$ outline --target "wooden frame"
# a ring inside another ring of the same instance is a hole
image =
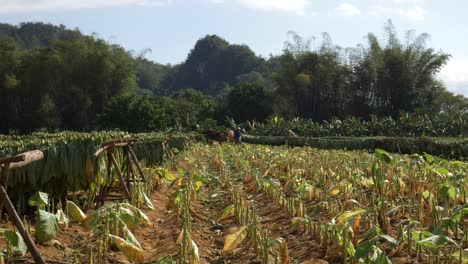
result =
[[[98,195],[96,198],[96,207],[99,207],[103,205],[105,201],[122,200],[131,198],[131,189],[134,182],[145,182],[146,178],[132,147],[139,140],[136,138],[126,138],[122,139],[113,139],[102,143],[100,148],[94,154],[97,158],[101,153],[106,152],[107,158],[107,179],[108,183],[105,187],[100,185]],[[121,148],[126,159],[126,170],[122,172],[116,160],[115,156],[117,148]],[[120,186],[116,188],[112,186],[114,182],[114,175],[112,175],[112,167],[113,167],[118,177],[118,181]],[[137,169],[138,173],[135,173],[134,167]]]
[[[0,165],[2,169],[0,179],[0,213],[4,205],[7,213],[12,219],[13,224],[14,224],[23,238],[28,248],[36,263],[44,264],[46,263],[40,254],[40,253],[29,233],[28,233],[16,211],[7,193],[8,174],[10,170],[20,168],[25,166],[32,162],[39,160],[43,158],[43,153],[38,150],[27,152],[12,157],[0,159]]]

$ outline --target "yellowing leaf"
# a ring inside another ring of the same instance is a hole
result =
[[[221,215],[217,218],[217,222],[219,222],[225,219],[234,214],[234,205],[229,205],[231,206],[226,207],[223,211]]]
[[[247,226],[244,226],[238,229],[233,229],[225,238],[224,242],[224,246],[222,250],[222,254],[225,255],[231,252],[237,248],[247,236]]]
[[[330,188],[328,194],[333,197],[334,197],[338,196],[341,192],[345,192],[351,189],[353,185],[346,180],[343,180]]]
[[[71,201],[67,201],[67,209],[72,219],[78,222],[82,222],[86,219],[86,215],[84,213],[76,204]]]
[[[121,206],[130,210],[138,217],[139,221],[148,226],[152,225],[151,224],[151,222],[147,215],[142,212],[141,210],[134,206],[128,203],[122,203]]]
[[[183,239],[183,230],[184,232],[183,228],[179,233],[178,237],[176,241],[177,244],[181,244]]]
[[[126,240],[130,242],[135,246],[141,249],[142,249],[142,247],[141,245],[130,230],[125,226],[123,228],[122,226],[122,231]]]
[[[361,185],[366,188],[368,188],[372,186],[373,184],[374,186],[374,183],[372,179],[370,178],[365,178],[361,180]]]
[[[143,263],[144,261],[143,250],[137,247],[132,243],[130,243],[120,237],[109,234],[110,235],[108,235],[123,254],[129,259],[134,262],[139,263]]]
[[[364,209],[357,209],[353,211],[345,212],[339,215],[337,219],[337,224],[340,226],[344,226],[348,221],[352,221],[355,217],[362,214],[366,212],[366,210]]]
[[[172,181],[176,179],[176,177],[167,170],[162,168],[158,168],[156,171],[156,173],[157,173],[163,178],[169,181]]]
[[[149,209],[153,210],[155,209],[154,206],[151,201],[149,197],[142,191],[141,192],[143,196],[143,199],[145,204]]]
[[[191,239],[191,253],[190,264],[198,264],[200,262],[199,251],[198,247],[195,242]]]
[[[333,197],[338,196],[340,193],[340,189],[336,187],[332,187],[329,191],[328,194]]]

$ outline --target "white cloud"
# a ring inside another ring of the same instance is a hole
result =
[[[375,4],[371,9],[371,14],[379,16],[384,15],[396,15],[400,16],[405,17],[410,20],[423,21],[425,18],[426,11],[424,7],[425,0],[374,0]]]
[[[425,19],[425,10],[420,6],[415,6],[415,7],[408,9],[404,9],[398,8],[397,10],[398,14],[402,15],[402,16],[406,17],[411,20],[416,20],[421,21]]]
[[[0,0],[0,14],[28,13],[61,10],[67,10],[89,8],[95,8],[130,5],[153,6],[160,6],[172,2],[172,0]]]
[[[360,9],[353,5],[349,3],[341,3],[336,9],[337,13],[344,16],[357,16],[361,14],[361,13]]]
[[[439,79],[443,80],[449,90],[455,93],[464,94],[462,95],[468,96],[468,61],[460,60],[451,60],[442,70],[439,74]]]
[[[272,11],[277,11],[293,13],[300,15],[304,15],[306,10],[307,5],[309,4],[309,0],[208,0],[215,3],[234,3],[250,9]]]
[[[32,13],[61,10],[68,10],[90,8],[100,8],[116,6],[128,6],[132,5],[147,6],[163,6],[177,0],[0,0],[0,14]],[[300,15],[305,15],[306,7],[309,4],[310,0],[196,0],[199,1],[206,1],[217,4],[232,3],[246,8],[258,10],[275,11],[294,13]]]

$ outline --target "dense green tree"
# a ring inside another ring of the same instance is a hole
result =
[[[340,117],[345,113],[343,112],[350,75],[349,69],[340,61],[341,57],[341,49],[330,44],[328,35],[324,35],[325,40],[319,49],[315,51],[306,50],[303,46],[308,47],[296,36],[294,40],[296,44],[290,43],[286,45],[285,53],[279,58],[280,66],[279,70],[274,77],[278,87],[277,92],[277,104],[282,108],[277,110],[284,115],[289,116],[298,116],[310,118],[317,121],[327,120],[334,116]]]
[[[53,42],[57,40],[67,42],[79,41],[86,37],[78,30],[72,30],[68,29],[63,25],[58,26],[37,22],[28,22],[26,23],[21,23],[17,26],[0,23],[0,37],[7,37],[11,38],[22,48],[31,49],[29,48],[47,47],[51,46]]]
[[[254,119],[261,120],[272,114],[287,118],[302,117],[317,122],[331,121],[353,116],[345,120],[396,120],[413,113],[423,116],[429,113],[440,113],[461,123],[465,122],[468,105],[467,98],[449,93],[444,84],[437,80],[436,75],[449,59],[449,55],[427,47],[428,34],[416,35],[410,30],[403,41],[399,39],[392,24],[387,22],[383,42],[373,34],[368,34],[366,43],[355,48],[344,49],[333,44],[328,34],[324,34],[321,43],[316,44],[314,39],[303,39],[292,31],[290,41],[286,42],[283,54],[266,59],[256,56],[248,46],[231,44],[216,35],[208,35],[197,42],[185,61],[177,65],[162,65],[144,58],[145,52],[138,55],[93,36],[85,36],[79,31],[42,23],[24,23],[17,25],[0,24],[0,121],[0,133],[20,132],[25,133],[39,129],[58,130],[87,130],[105,128],[116,128],[132,131],[152,131],[176,126],[190,128],[197,124],[207,127],[221,123],[227,114],[240,122]],[[407,124],[423,122],[413,114]]]
[[[219,111],[219,104],[215,100],[205,96],[202,92],[192,89],[188,89],[177,92],[171,97],[174,102],[174,113],[173,117],[178,126],[182,126],[184,127],[191,128],[197,125],[202,124],[208,121],[210,122],[212,121],[207,119],[213,119],[217,111]]]
[[[96,115],[102,113],[105,104],[111,97],[123,94],[130,94],[135,86],[134,61],[129,53],[119,46],[109,44],[101,40],[97,40],[91,37],[78,41],[70,42],[54,41],[50,46],[23,50],[12,44],[4,43],[0,46],[0,55],[2,59],[0,70],[0,75],[2,79],[0,83],[0,92],[2,103],[0,107],[0,118],[7,120],[0,125],[0,132],[5,133],[15,130],[22,132],[29,132],[39,128],[56,129],[87,130],[92,129],[96,124]]]
[[[242,83],[237,85],[229,92],[228,97],[228,104],[227,108],[229,115],[233,117],[237,122],[242,122],[249,121],[253,120],[262,121],[271,114],[271,102],[270,98],[266,93],[264,89],[261,85],[254,83]]]
[[[390,115],[396,118],[402,112],[412,112],[418,109],[431,108],[437,101],[435,97],[442,86],[436,80],[436,75],[448,61],[449,55],[426,47],[428,35],[424,34],[415,37],[413,32],[408,32],[404,45],[398,38],[390,20],[386,25],[386,36],[387,42],[384,46],[373,34],[368,34],[368,47],[360,46],[355,50],[354,57],[353,81],[351,85],[353,92],[353,99],[351,106],[359,111],[351,113],[362,116],[374,113],[384,117]]]
[[[136,72],[137,84],[140,89],[144,90],[151,91],[151,94],[160,95],[169,95],[171,92],[167,90],[162,87],[161,83],[163,79],[167,76],[170,70],[170,66],[166,65],[159,64],[148,60],[144,58],[138,58],[136,61]],[[144,93],[143,91],[140,93]]]
[[[215,96],[223,90],[227,84],[235,84],[238,76],[249,73],[264,62],[261,58],[257,57],[246,45],[230,45],[226,40],[214,35],[210,35],[199,40],[188,56],[186,61],[178,67],[162,82],[162,86],[174,92],[182,89],[186,89],[192,87],[208,95]]]
[[[167,129],[172,123],[172,114],[174,111],[174,105],[172,100],[166,97],[140,96],[132,95],[130,96],[122,96],[114,97],[107,105],[100,119],[104,128],[111,129],[118,129],[133,132],[143,132],[163,130]]]
[[[403,112],[413,112],[441,110],[443,101],[437,96],[452,97],[436,79],[436,75],[449,59],[449,55],[427,48],[426,44],[428,37],[426,33],[416,37],[413,32],[408,32],[404,45],[397,37],[396,32],[390,20],[386,25],[386,37],[387,42],[384,46],[372,33],[368,35],[368,46],[359,45],[358,48],[345,50],[332,44],[330,37],[325,34],[321,45],[315,50],[310,50],[310,43],[293,34],[293,41],[287,42],[284,54],[279,57],[280,67],[275,76],[275,80],[278,87],[276,94],[276,104],[281,107],[275,110],[282,115],[308,117],[315,121],[329,120],[333,117],[343,118],[349,115],[368,118],[372,115],[397,117]]]

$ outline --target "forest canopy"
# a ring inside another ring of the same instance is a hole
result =
[[[369,32],[366,42],[349,49],[335,45],[325,32],[320,39],[305,39],[292,32],[282,54],[265,58],[258,56],[246,45],[231,44],[217,35],[209,35],[200,39],[189,53],[185,61],[177,65],[164,65],[145,58],[144,53],[137,54],[94,36],[86,36],[76,29],[40,23],[23,23],[19,25],[0,24],[0,134],[27,133],[38,130],[71,130],[86,131],[100,129],[120,129],[130,131],[143,131],[164,130],[172,127],[189,128],[198,125],[209,127],[223,124],[226,116],[233,117],[237,122],[260,121],[273,116],[288,118],[300,117],[316,122],[353,117],[367,120],[374,116],[398,118],[405,112],[426,115],[454,113],[466,118],[468,107],[468,98],[450,93],[436,75],[450,59],[450,55],[430,48],[428,44],[429,35],[408,31],[403,39],[399,38],[392,22],[385,23],[383,38]]]

